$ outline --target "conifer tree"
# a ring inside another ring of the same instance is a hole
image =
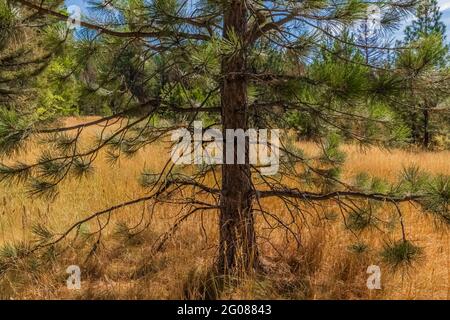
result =
[[[432,60],[426,64],[435,66],[433,71],[429,70],[428,75],[429,78],[437,81],[432,92],[430,87],[422,87],[422,95],[419,88],[413,96],[416,101],[406,100],[414,107],[403,111],[404,116],[411,127],[412,140],[426,148],[430,148],[433,137],[433,132],[439,131],[437,126],[432,127],[436,121],[433,118],[434,113],[441,115],[449,112],[448,108],[443,109],[438,105],[448,97],[448,88],[438,83],[445,82],[448,77],[448,70],[442,70],[448,67],[448,51],[449,47],[446,43],[446,26],[441,20],[442,14],[438,5],[437,0],[421,0],[418,4],[414,19],[411,25],[406,28],[405,33],[405,43],[410,45],[414,43],[417,48],[414,52],[403,53],[411,58],[414,57],[418,60],[430,49],[423,46],[432,45],[434,54],[428,57]],[[409,71],[413,74],[415,66],[410,65],[411,69]],[[415,69],[420,74],[422,70]],[[420,79],[416,82],[420,83]],[[447,129],[445,125],[444,130]]]
[[[419,40],[420,38],[429,36],[434,33],[442,35],[445,40],[446,25],[441,21],[442,14],[438,5],[437,0],[422,0],[418,2],[417,10],[415,14],[416,17],[410,26],[405,29],[405,41],[409,43]]]
[[[366,64],[374,66],[379,66],[385,63],[390,52],[389,48],[392,47],[391,40],[384,30],[380,26],[381,13],[373,7],[376,12],[370,12],[366,18],[359,23],[355,31],[355,42],[359,45]]]
[[[102,18],[80,21],[86,33],[79,39],[75,66],[87,73],[94,67],[104,69],[95,80],[97,90],[106,90],[120,102],[120,109],[111,116],[69,127],[51,127],[40,122],[26,123],[21,128],[4,126],[10,131],[0,139],[3,155],[18,155],[30,137],[46,141],[47,149],[33,162],[3,163],[0,167],[0,177],[4,182],[24,183],[31,195],[56,197],[59,184],[72,177],[90,177],[99,153],[105,151],[111,163],[123,156],[129,156],[171,134],[173,129],[186,128],[193,132],[195,121],[201,120],[226,135],[226,130],[246,130],[250,128],[286,128],[285,112],[299,111],[308,115],[322,135],[316,140],[322,152],[319,156],[309,156],[294,143],[287,130],[278,145],[271,145],[270,149],[280,148],[280,167],[277,175],[265,176],[262,171],[265,164],[256,165],[249,162],[248,140],[244,162],[236,162],[237,143],[233,140],[234,150],[224,149],[224,157],[230,156],[236,161],[226,164],[196,164],[179,167],[169,160],[159,172],[143,171],[141,179],[143,189],[141,197],[93,213],[59,234],[45,232],[38,244],[26,250],[26,255],[55,246],[87,223],[105,218],[102,229],[106,228],[110,220],[106,218],[121,208],[147,202],[154,207],[163,203],[183,206],[174,225],[155,242],[154,250],[161,250],[180,225],[188,219],[198,219],[201,212],[218,213],[219,233],[217,247],[216,270],[222,274],[263,269],[259,233],[255,221],[266,223],[268,228],[284,228],[290,240],[302,245],[300,232],[304,214],[311,214],[322,205],[333,207],[341,213],[346,228],[356,233],[373,226],[382,227],[376,210],[388,203],[397,217],[399,237],[386,251],[386,258],[397,263],[408,261],[419,251],[409,239],[402,217],[401,202],[416,202],[441,221],[449,223],[449,177],[429,177],[416,169],[405,169],[397,183],[388,183],[371,176],[357,176],[353,182],[340,177],[345,157],[339,146],[342,135],[364,145],[394,145],[406,137],[404,128],[392,124],[396,117],[389,109],[388,99],[409,88],[407,78],[393,70],[377,67],[375,74],[357,49],[365,48],[347,36],[329,30],[343,30],[366,16],[368,3],[361,0],[250,1],[246,0],[170,1],[166,0],[138,1],[111,1],[97,3]],[[65,24],[69,16],[58,10],[58,5],[50,1],[14,0],[13,4],[32,11],[54,25]],[[414,5],[414,0],[374,1],[383,13],[382,26],[387,29],[398,23]],[[105,128],[95,142],[87,146],[78,143],[84,129],[100,124]],[[280,198],[291,216],[288,220],[269,210],[264,199]],[[131,60],[130,73],[123,82],[117,69],[124,61],[128,66]],[[176,120],[157,124],[151,120],[171,113],[177,115]],[[148,218],[132,230],[148,227]],[[102,232],[91,231],[101,238]]]
[[[29,86],[30,80],[44,68],[49,59],[49,55],[41,51],[35,37],[36,33],[33,29],[29,28],[25,25],[21,25],[21,15],[27,11],[21,12],[14,8],[9,1],[3,0],[0,3],[0,103],[4,106],[11,106],[18,101],[24,101],[29,95]]]

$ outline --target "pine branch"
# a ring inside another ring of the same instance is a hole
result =
[[[80,25],[85,28],[99,32],[99,33],[122,38],[167,38],[180,39],[178,38],[207,41],[210,40],[210,36],[202,34],[187,33],[183,32],[179,32],[167,30],[145,31],[118,31],[84,21],[80,21]],[[13,0],[29,8],[36,10],[40,13],[51,16],[58,19],[58,20],[65,21],[71,20],[69,16],[65,14],[46,8],[29,1],[25,0]]]

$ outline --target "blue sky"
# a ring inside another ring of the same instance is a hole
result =
[[[441,6],[441,11],[443,11],[442,21],[447,27],[447,39],[450,40],[450,0],[440,0],[439,2],[440,8]]]
[[[443,23],[447,26],[447,39],[450,40],[450,0],[439,0],[438,3],[443,13],[442,19]],[[66,0],[66,4],[69,6],[70,5],[76,5],[80,7],[83,13],[86,8],[88,3],[88,1],[87,0]],[[404,21],[403,28],[402,26],[395,36],[398,38],[402,38],[403,36],[403,32],[404,26],[405,26],[410,23],[411,19],[409,19]]]
[[[439,0],[439,4],[441,8],[441,10],[443,10],[450,9],[450,0]]]

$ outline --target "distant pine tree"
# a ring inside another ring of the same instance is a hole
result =
[[[366,64],[379,65],[388,60],[390,51],[389,48],[391,47],[390,40],[383,31],[382,29],[376,28],[370,20],[368,20],[372,17],[367,17],[358,27],[356,31],[355,43],[359,46],[361,52],[362,52]]]
[[[32,81],[34,77],[42,72],[50,61],[51,54],[41,49],[39,42],[42,38],[36,28],[29,28],[22,23],[23,16],[26,12],[17,8],[12,6],[8,1],[0,0],[0,105],[10,108],[14,105],[16,108],[25,106],[24,102],[34,95],[30,90]]]
[[[416,16],[411,25],[405,29],[405,45],[415,44],[420,47],[419,51],[415,53],[409,53],[410,58],[414,56],[420,60],[421,55],[427,50],[435,52],[430,57],[430,64],[436,67],[434,71],[435,77],[439,72],[441,77],[447,77],[441,72],[448,64],[448,52],[449,48],[446,43],[446,26],[441,20],[442,14],[438,5],[437,0],[421,0],[417,7]],[[432,112],[436,110],[439,103],[446,97],[441,93],[434,92],[434,96],[429,94],[430,90],[425,90],[422,95],[417,93],[413,103],[408,102],[409,105],[414,105],[413,109],[407,108],[405,116],[406,121],[410,125],[412,142],[420,144],[425,148],[429,148],[432,143],[432,138],[439,126],[433,126]],[[419,71],[416,66],[411,65],[409,72]],[[426,43],[431,44],[432,48],[425,48]],[[431,41],[426,39],[435,38]],[[428,75],[427,78],[433,78]]]
[[[317,215],[317,221],[324,220],[317,209],[327,207],[339,213],[346,228],[354,234],[372,226],[386,234],[382,216],[390,206],[402,238],[386,248],[384,257],[395,264],[410,262],[419,251],[411,242],[403,221],[401,202],[415,202],[444,223],[450,222],[449,205],[449,177],[429,177],[414,169],[404,171],[400,180],[391,184],[367,175],[360,176],[353,182],[341,174],[345,156],[339,145],[343,138],[367,145],[393,145],[403,142],[405,135],[385,101],[393,101],[406,91],[416,71],[433,69],[428,63],[436,48],[430,43],[428,51],[416,58],[417,50],[408,51],[394,71],[365,64],[359,46],[344,30],[360,20],[368,10],[367,0],[328,0],[280,1],[268,6],[265,1],[226,0],[191,1],[187,7],[180,1],[155,0],[151,1],[110,1],[110,6],[120,14],[111,18],[110,9],[101,18],[81,22],[81,27],[90,30],[89,37],[79,38],[73,64],[77,70],[83,69],[94,90],[101,91],[123,103],[114,115],[72,126],[62,127],[49,126],[38,121],[19,126],[16,113],[0,117],[0,155],[19,158],[30,137],[42,142],[42,155],[32,160],[0,163],[0,181],[7,183],[24,183],[29,195],[54,198],[63,179],[90,177],[101,152],[105,152],[111,165],[122,156],[131,157],[144,148],[172,135],[174,129],[181,128],[195,133],[198,120],[224,134],[232,148],[218,154],[232,161],[176,166],[169,158],[163,168],[154,171],[144,170],[141,176],[142,194],[132,200],[111,206],[74,223],[64,232],[55,235],[41,227],[34,229],[40,240],[23,254],[14,248],[22,257],[46,248],[52,248],[82,227],[129,206],[144,203],[152,208],[164,204],[181,206],[175,223],[155,241],[152,251],[161,251],[180,225],[188,219],[203,219],[195,214],[207,211],[218,216],[215,268],[220,275],[264,269],[264,250],[261,241],[281,227],[287,238],[300,247],[305,215]],[[320,153],[309,155],[294,142],[288,129],[280,136],[280,143],[272,142],[267,146],[279,166],[275,175],[264,177],[266,162],[251,163],[246,138],[241,141],[225,134],[229,132],[243,132],[254,126],[266,129],[282,129],[285,111],[309,116],[313,132]],[[401,22],[412,2],[408,0],[370,1],[384,10],[381,28],[390,30]],[[56,28],[70,18],[47,4],[30,0],[14,0]],[[98,125],[104,126],[93,142],[81,143],[82,130]],[[151,227],[154,216],[142,216],[141,222],[127,231],[135,234]],[[184,116],[185,121],[155,123],[155,117],[166,112]],[[283,215],[267,205],[266,199],[279,200],[290,214]],[[94,251],[110,219],[101,226],[93,225],[91,235],[97,238]],[[163,156],[154,149],[146,149],[146,155],[163,160]],[[267,226],[269,233],[257,226],[257,221]],[[242,145],[244,156],[242,161],[237,157]],[[9,266],[10,253],[3,264]],[[66,79],[59,79],[65,87]]]
[[[446,28],[445,24],[441,20],[442,14],[438,5],[437,0],[421,0],[419,2],[416,14],[416,19],[412,23],[412,24],[405,29],[405,41],[409,43],[416,41],[423,37],[429,36],[434,33],[442,34],[443,40],[445,40],[445,36]]]

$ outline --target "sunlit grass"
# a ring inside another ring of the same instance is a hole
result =
[[[85,246],[79,239],[44,267],[39,267],[39,261],[17,266],[0,279],[0,298],[123,298],[138,299],[195,298],[203,279],[207,283],[216,281],[208,278],[216,248],[217,233],[217,214],[212,211],[186,221],[161,253],[153,254],[151,246],[160,234],[169,229],[180,210],[177,206],[159,205],[153,208],[148,202],[116,211],[112,214],[109,227],[103,231],[101,244],[92,253],[93,238]],[[318,219],[315,215],[307,216],[299,231],[303,247],[297,248],[294,242],[286,243],[284,231],[271,234],[271,244],[261,239],[260,246],[269,266],[273,266],[273,272],[265,276],[247,277],[236,286],[229,285],[222,293],[223,298],[249,298],[339,299],[360,298],[395,299],[450,299],[450,247],[449,232],[435,224],[431,218],[412,205],[403,205],[407,238],[423,249],[421,260],[411,268],[394,272],[387,267],[380,252],[386,247],[386,241],[399,241],[402,232],[396,228],[386,235],[372,229],[363,231],[358,239],[345,228],[339,216],[332,215],[333,208],[325,205],[320,209],[328,219]],[[160,169],[169,155],[169,150],[159,143],[140,152],[132,159],[121,159],[113,169],[102,157],[95,162],[93,175],[89,178],[67,180],[61,185],[58,197],[52,202],[42,199],[29,198],[22,186],[0,186],[0,244],[33,240],[30,229],[39,222],[54,232],[62,232],[73,223],[94,212],[124,201],[143,195],[145,191],[139,186],[138,179],[144,168],[155,171]],[[347,160],[344,167],[344,179],[352,179],[362,171],[394,182],[404,166],[416,165],[430,173],[450,174],[450,152],[433,152],[371,149],[361,150],[357,147],[346,145]],[[82,266],[82,291],[70,291],[65,287],[66,268],[73,264]],[[366,288],[367,268],[371,264],[380,265],[382,270],[382,290],[372,292]],[[121,225],[133,226],[143,218],[149,227],[131,239],[120,229]],[[281,201],[266,200],[264,204],[270,212],[282,216],[288,213]],[[86,224],[80,233],[93,231],[109,217]],[[314,154],[315,146],[310,143],[299,143],[306,153]],[[28,159],[33,159],[41,146],[34,144],[29,149]],[[257,218],[259,227],[263,223]]]

